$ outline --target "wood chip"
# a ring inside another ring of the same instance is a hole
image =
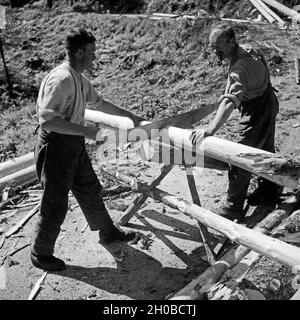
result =
[[[5,241],[5,236],[3,236],[0,241],[0,249],[1,249]]]
[[[41,288],[41,286],[43,283],[47,275],[47,271],[46,270],[40,278],[39,278],[34,287],[29,295],[28,300],[34,300],[39,292]]]
[[[84,232],[88,226],[88,225],[87,221],[84,226],[81,230],[81,233],[85,233]]]

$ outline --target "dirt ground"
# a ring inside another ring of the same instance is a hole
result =
[[[1,135],[2,155],[3,161],[12,155],[26,154],[32,150],[35,138],[32,133],[35,127],[34,104],[39,81],[46,72],[63,60],[61,34],[76,25],[86,25],[94,31],[100,44],[94,73],[91,78],[96,87],[114,102],[133,111],[149,120],[162,118],[196,108],[199,102],[215,102],[222,91],[226,77],[226,67],[217,67],[214,57],[205,47],[210,21],[193,23],[181,20],[177,22],[168,20],[154,21],[121,17],[108,17],[93,13],[78,13],[62,11],[46,12],[30,7],[8,10],[9,27],[4,39],[5,51],[14,83],[15,97],[8,98],[2,74],[0,88],[2,99]],[[70,197],[69,210],[56,245],[55,254],[67,263],[66,271],[48,273],[35,300],[159,300],[166,299],[189,283],[209,266],[196,221],[179,212],[149,198],[126,227],[138,231],[142,237],[135,242],[126,244],[118,243],[108,246],[99,245],[97,232],[90,232],[83,215],[74,198]],[[300,158],[300,136],[299,87],[295,82],[293,60],[300,31],[288,28],[282,29],[268,24],[262,25],[237,24],[240,42],[250,42],[265,53],[270,67],[273,86],[279,90],[280,111],[277,118],[276,151],[289,158]],[[44,272],[32,266],[29,259],[29,245],[35,220],[34,216],[25,226],[0,245],[0,258],[3,262],[0,275],[0,300],[26,300],[35,284]],[[129,191],[114,194],[114,189],[122,184],[111,179],[101,171],[102,167],[109,172],[115,169],[146,182],[150,181],[159,174],[160,165],[145,162],[136,154],[134,163],[115,164],[109,160],[98,162],[93,147],[89,142],[90,154],[97,174],[104,187],[105,203],[114,221],[118,221],[137,195]],[[268,299],[289,299],[296,291],[291,285],[292,273],[288,268],[263,258],[255,266],[251,275],[253,281]],[[227,173],[209,169],[193,168],[202,207],[216,212],[226,195],[227,187]],[[159,186],[162,190],[191,201],[184,168],[176,165]],[[0,244],[4,233],[28,213],[30,207],[0,211]],[[234,113],[226,125],[216,135],[231,140],[236,137],[238,113]],[[280,279],[283,288],[278,295],[268,295],[266,290],[273,279]],[[42,64],[35,68],[28,58],[42,58]],[[283,200],[295,190],[284,188]],[[7,253],[24,246],[21,250],[3,260]],[[39,191],[31,191],[32,202],[40,195]],[[211,116],[196,125],[204,126],[211,120]],[[300,224],[295,223],[292,234],[300,231]],[[214,235],[221,243],[225,239],[219,235]],[[250,206],[250,212],[256,209]]]

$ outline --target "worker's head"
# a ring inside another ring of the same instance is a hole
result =
[[[91,70],[93,60],[95,59],[95,42],[96,40],[92,33],[87,31],[84,29],[77,29],[79,30],[72,31],[67,35],[65,44],[66,52],[68,59],[75,61],[84,69]]]
[[[231,26],[224,25],[220,25],[213,28],[209,36],[209,42],[211,47],[221,62],[224,59],[229,58],[231,57],[237,45],[237,43],[234,30]]]

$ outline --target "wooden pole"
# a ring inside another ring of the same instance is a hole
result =
[[[271,14],[267,12],[261,5],[258,1],[254,0],[249,0],[252,4],[252,5],[256,7],[256,8],[265,18],[266,19],[271,23],[273,23],[275,20],[275,18],[270,15]]]
[[[2,178],[16,172],[20,170],[28,167],[34,164],[34,154],[32,151],[31,153],[6,161],[2,163],[0,163],[0,178]]]
[[[208,261],[211,265],[216,262],[215,261],[215,255],[212,249],[211,248],[212,240],[209,232],[208,231],[206,226],[197,221],[198,223],[199,230],[202,241],[208,260]],[[201,207],[201,204],[193,174],[192,168],[190,167],[186,167],[185,170],[188,183],[190,191],[192,197],[193,203]]]
[[[33,165],[16,172],[15,172],[0,179],[0,193],[6,186],[10,185],[17,186],[22,186],[33,182],[37,180],[36,170],[35,165]]]
[[[184,296],[189,298],[191,300],[200,300],[212,286],[219,281],[223,274],[229,269],[231,269],[241,261],[251,251],[248,247],[240,246],[239,247],[225,254],[222,259],[218,261],[190,283],[175,294],[173,298]],[[281,204],[278,208],[270,214],[253,229],[263,234],[267,234],[274,228],[279,225],[281,221],[287,217],[295,210],[299,207],[300,201],[299,192],[296,196],[292,196]],[[256,250],[252,250],[257,252]]]

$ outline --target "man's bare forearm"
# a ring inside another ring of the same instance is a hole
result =
[[[120,116],[127,117],[133,120],[133,121],[136,125],[139,121],[146,120],[141,117],[138,116],[127,110],[115,105],[109,101],[103,100],[101,104],[102,105],[97,106],[97,110],[108,114]]]
[[[235,106],[232,101],[226,98],[220,103],[220,104],[215,117],[211,123],[206,130],[208,133],[209,131],[209,135],[214,135],[218,130],[227,120],[230,116]]]

